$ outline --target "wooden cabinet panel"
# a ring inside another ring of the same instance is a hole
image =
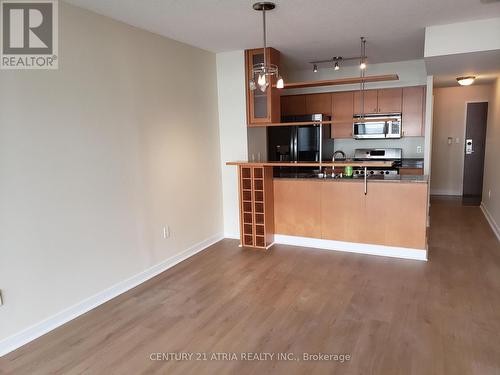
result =
[[[424,168],[400,168],[399,171],[400,175],[422,175],[424,174],[423,169]]]
[[[313,180],[302,180],[274,179],[274,207],[275,233],[278,234],[300,236],[315,238],[321,238],[321,224],[320,220],[321,206],[321,182]]]
[[[331,115],[332,111],[332,93],[322,93],[320,94],[311,94],[305,95],[305,107],[306,109],[305,114],[320,114]]]
[[[333,124],[331,128],[331,138],[336,139],[347,139],[352,138],[353,127],[352,122],[350,123]]]
[[[302,115],[306,113],[306,100],[305,95],[292,95],[288,96],[281,96],[281,115],[284,116]]]
[[[424,136],[425,126],[424,127],[425,107],[425,86],[418,86],[416,87],[407,87],[403,88],[402,93],[403,100],[402,101],[402,128],[404,136]]]
[[[264,59],[263,48],[259,49],[245,50],[246,92],[247,116],[247,125],[258,124],[262,124],[274,122],[279,122],[281,117],[280,112],[280,90],[271,86],[277,82],[274,76],[270,85],[264,93],[258,89],[254,90],[250,90],[249,85],[249,80],[252,79],[252,68],[254,64],[263,63]],[[280,63],[280,52],[272,48],[267,48],[266,51],[268,62],[279,67]]]
[[[364,113],[378,113],[378,97],[377,90],[365,90],[364,95]],[[360,91],[354,91],[354,113],[358,114],[363,113],[361,100],[362,96]]]
[[[323,239],[361,243],[421,249],[426,249],[427,184],[395,183],[380,183],[374,182],[368,183],[368,195],[363,195],[363,182],[343,182],[322,182],[321,197],[321,229]]]
[[[352,125],[354,110],[354,92],[350,91],[348,92],[338,92],[332,93],[332,116],[334,121],[345,121],[345,123],[336,124],[332,125],[331,132],[331,136],[336,139],[343,138],[352,138]]]
[[[402,111],[402,88],[390,88],[386,89],[378,89],[378,112],[381,113],[392,113],[390,112],[399,113]]]

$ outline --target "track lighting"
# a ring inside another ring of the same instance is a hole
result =
[[[330,59],[310,61],[309,63],[313,65],[313,71],[315,74],[318,70],[318,64],[328,64],[329,68],[333,66],[334,71],[340,71],[340,64],[350,66],[349,60],[359,64],[360,71],[364,71],[367,67],[366,44],[366,37],[360,37],[361,42],[360,55],[358,56],[347,57],[343,57],[339,55],[335,55]]]

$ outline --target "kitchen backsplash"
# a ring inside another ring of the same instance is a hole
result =
[[[403,158],[424,158],[424,149],[425,137],[404,137],[400,139],[386,140],[365,140],[343,139],[334,140],[332,145],[334,150],[341,150],[345,152],[347,157],[353,157],[355,148],[402,148],[403,152]]]

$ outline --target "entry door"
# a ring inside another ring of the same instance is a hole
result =
[[[465,146],[464,155],[463,196],[463,202],[467,204],[478,205],[481,203],[483,184],[483,177],[485,150],[485,145],[487,121],[488,102],[482,102],[478,103],[467,103],[466,128]]]

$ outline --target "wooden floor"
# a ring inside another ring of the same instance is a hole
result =
[[[316,250],[287,246],[276,246],[269,252],[240,250],[235,240],[225,240],[146,283],[10,354],[0,359],[0,373],[5,374],[264,374],[454,374],[500,374],[500,246],[478,207],[462,207],[459,201],[434,199],[432,203],[429,262],[423,262]],[[150,354],[158,352],[273,352],[295,353],[300,359],[303,352],[344,353],[353,356],[349,362],[264,361],[150,361]]]

